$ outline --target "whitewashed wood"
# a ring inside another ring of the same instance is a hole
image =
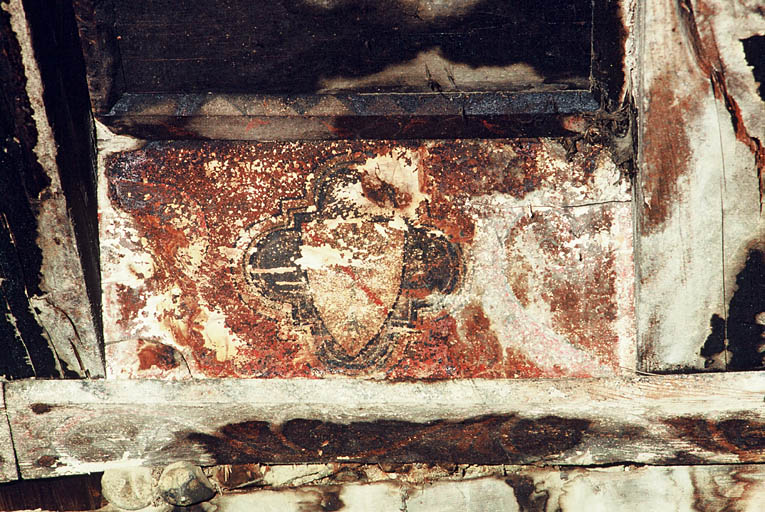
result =
[[[260,490],[220,496],[212,501],[221,512],[235,512],[251,510],[271,511],[292,510],[302,506],[301,510],[319,510],[328,493],[334,492],[344,511],[390,510],[459,512],[468,511],[517,511],[542,512],[548,510],[567,512],[608,512],[622,510],[638,510],[642,512],[705,511],[721,510],[760,511],[765,497],[765,468],[757,465],[695,467],[618,467],[595,469],[498,468],[494,469],[495,476],[460,480],[440,479],[415,483],[393,480],[362,484],[354,483],[331,488],[321,486]],[[530,486],[531,494],[524,493],[522,482]]]
[[[468,512],[509,511],[542,512],[553,510],[563,512],[607,512],[638,509],[642,512],[702,512],[727,510],[760,512],[765,495],[765,467],[752,465],[735,465],[652,467],[619,466],[607,468],[544,468],[501,466],[484,466],[456,469],[453,474],[445,476],[437,469],[422,472],[413,480],[407,472],[383,474],[380,478],[370,479],[366,478],[374,468],[369,466],[348,466],[359,478],[348,482],[348,471],[341,477],[341,467],[335,468],[338,480],[325,479],[306,485],[278,487],[254,487],[232,491],[224,489],[205,506],[221,512],[266,512],[339,510],[345,512],[356,512],[405,510],[410,511]],[[145,508],[146,512],[166,512],[167,506]],[[265,472],[274,467],[263,467]]]
[[[18,474],[16,464],[16,460],[6,411],[3,389],[4,382],[0,382],[0,482],[5,482],[18,479]]]
[[[33,478],[98,471],[126,465],[162,465],[182,458],[204,465],[228,462],[195,442],[177,443],[190,433],[214,434],[222,426],[249,421],[263,421],[274,427],[296,417],[339,423],[397,420],[418,423],[444,419],[453,421],[494,415],[530,421],[529,426],[552,418],[592,423],[582,430],[582,440],[559,452],[540,454],[538,447],[513,446],[515,461],[581,465],[628,462],[659,464],[663,462],[726,463],[765,462],[765,405],[765,373],[742,373],[574,380],[462,381],[426,383],[391,383],[345,380],[233,380],[173,382],[153,381],[28,381],[7,384],[8,410],[22,477]],[[726,438],[729,429],[748,436],[741,442]],[[689,421],[689,433],[670,425]],[[354,460],[376,460],[376,456],[360,454]],[[373,447],[384,454],[388,446]],[[308,456],[295,462],[312,462]]]
[[[710,331],[710,321],[713,314],[726,318],[728,302],[736,289],[736,276],[744,266],[748,248],[764,239],[760,176],[765,160],[757,164],[753,144],[764,139],[765,105],[758,97],[751,69],[745,61],[740,40],[765,30],[765,21],[758,9],[762,2],[747,0],[728,1],[718,0],[690,1],[658,0],[640,3],[642,17],[634,50],[638,63],[635,97],[638,110],[638,172],[636,186],[638,229],[636,244],[638,333],[642,370],[650,371],[701,369],[708,365],[725,369],[729,353],[707,362],[699,353]],[[740,113],[735,123],[729,110],[734,101]],[[651,215],[664,209],[667,213]]]

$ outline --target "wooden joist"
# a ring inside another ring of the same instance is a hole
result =
[[[636,183],[637,230],[635,243],[639,352],[641,369],[651,372],[686,371],[709,367],[732,370],[762,369],[762,322],[757,315],[765,311],[765,285],[761,276],[764,263],[765,217],[763,213],[765,154],[765,105],[757,93],[757,86],[749,63],[745,60],[740,41],[765,30],[765,20],[755,1],[732,10],[727,2],[716,0],[701,2],[661,0],[643,3],[645,19],[638,50],[643,56],[638,101],[638,173]]]
[[[535,511],[554,510],[564,512],[634,510],[638,503],[642,511],[760,510],[765,488],[765,468],[759,465],[716,465],[712,466],[641,467],[580,468],[478,467],[468,468],[468,474],[459,481],[456,476],[410,484],[398,474],[390,475],[388,480],[369,483],[341,483],[335,485],[290,487],[273,489],[258,489],[219,496],[211,502],[222,512],[240,510],[275,510],[322,509],[322,504],[335,503],[339,505],[338,510],[370,510],[373,503],[376,510],[403,510],[418,512],[437,510],[446,512]],[[494,476],[474,478],[475,474],[494,470]]]
[[[0,182],[0,335],[5,352],[0,359],[0,378],[99,377],[105,375],[97,304],[100,287],[97,257],[95,191],[92,175],[92,120],[83,103],[88,99],[84,84],[72,79],[79,55],[67,45],[75,36],[72,15],[62,3],[54,8],[34,8],[34,4],[14,0],[4,4],[0,16]]]
[[[251,463],[358,462],[412,462],[419,461],[482,464],[522,464],[535,463],[577,465],[624,463],[657,464],[693,464],[765,462],[765,375],[756,372],[675,376],[560,380],[488,380],[393,384],[371,381],[292,379],[288,380],[116,381],[25,381],[5,384],[8,412],[22,478],[36,478],[96,471],[124,465],[164,465],[175,460],[188,460],[202,465]]]
[[[15,452],[14,454],[13,444],[7,417],[3,393],[0,392],[0,482],[4,482],[18,479],[19,476],[17,470]]]
[[[765,467],[757,464],[657,467],[618,466],[605,468],[549,468],[506,466],[441,466],[407,465],[392,466],[345,464],[302,466],[222,466],[211,469],[212,480],[219,485],[220,493],[208,503],[220,512],[251,510],[329,510],[354,511],[377,510],[437,511],[445,512],[530,511],[558,510],[562,512],[632,510],[638,502],[642,511],[658,511],[759,510],[765,490]],[[16,482],[0,486],[0,510],[28,509],[65,511],[70,510],[100,510],[105,503],[100,490],[100,474]],[[221,474],[234,478],[247,474],[260,474],[272,477],[272,484],[256,480],[246,487],[233,489],[215,475]],[[162,505],[143,510],[160,512],[168,509]]]

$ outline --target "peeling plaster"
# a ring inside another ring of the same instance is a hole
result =
[[[603,147],[586,147],[570,161],[562,145],[552,140],[537,141],[250,143],[153,143],[137,151],[138,143],[107,155],[102,149],[101,176],[101,228],[107,344],[139,340],[166,345],[182,353],[194,376],[326,376],[347,373],[375,379],[618,375],[635,367],[629,184]],[[507,258],[509,250],[524,250],[523,262],[534,269],[534,278],[525,286],[535,299],[521,303],[507,278],[520,263]],[[598,288],[598,299],[585,300],[579,295],[590,285]],[[119,362],[109,361],[109,368],[119,374]],[[127,358],[125,347],[111,352]],[[125,358],[124,368],[139,367]],[[537,233],[551,222],[550,233]]]

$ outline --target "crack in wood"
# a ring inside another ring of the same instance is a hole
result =
[[[758,179],[760,195],[760,214],[762,212],[765,195],[765,183],[763,179],[763,171],[765,167],[765,150],[759,138],[749,134],[742,117],[741,111],[735,99],[728,91],[725,74],[725,67],[718,52],[716,38],[713,30],[707,29],[710,40],[708,45],[704,44],[697,23],[692,0],[677,0],[681,19],[693,54],[699,70],[709,78],[716,98],[722,100],[729,115],[737,139],[748,146],[753,155]],[[697,2],[703,7],[703,2]]]

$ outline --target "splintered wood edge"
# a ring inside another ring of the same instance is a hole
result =
[[[696,464],[765,462],[765,373],[727,373],[619,378],[555,380],[477,380],[392,383],[338,379],[156,381],[146,380],[83,381],[19,381],[6,384],[7,409],[22,478],[34,478],[83,473],[130,465],[163,465],[175,460],[188,460],[202,465],[256,463],[359,462],[413,462],[489,464],[526,464],[533,463],[579,465],[631,463],[646,464]]]
[[[19,476],[17,470],[16,459],[14,451],[8,416],[6,411],[4,394],[2,391],[3,382],[0,380],[0,482],[16,480]]]

